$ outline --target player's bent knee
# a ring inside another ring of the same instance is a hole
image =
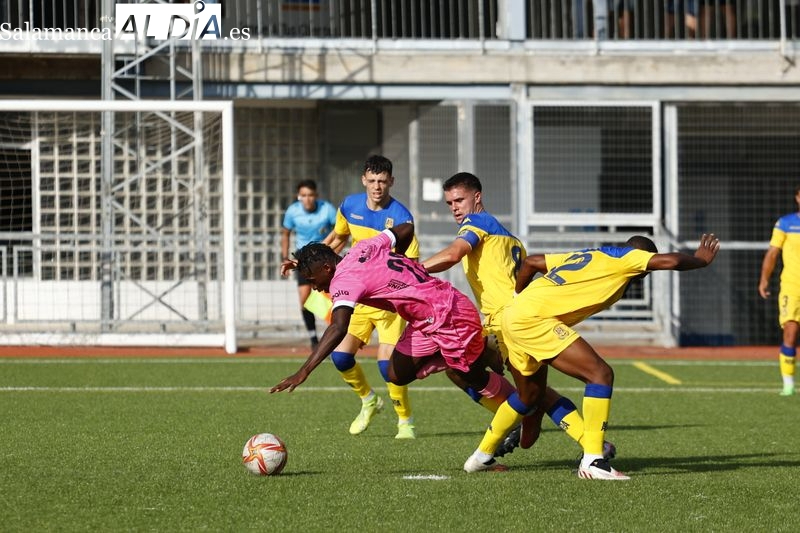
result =
[[[356,363],[354,355],[346,352],[335,351],[331,353],[331,359],[334,365],[339,372],[344,372],[354,367]]]

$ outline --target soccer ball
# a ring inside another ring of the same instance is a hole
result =
[[[243,464],[250,472],[256,475],[267,476],[280,474],[287,462],[287,450],[285,445],[281,439],[274,435],[269,433],[263,433],[252,436],[246,443],[242,452]]]

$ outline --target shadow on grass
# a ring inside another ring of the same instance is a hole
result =
[[[794,460],[778,459],[786,456],[786,454],[758,454],[703,456],[671,457],[653,457],[641,458],[629,457],[619,458],[613,461],[613,466],[628,474],[634,473],[641,476],[650,475],[669,475],[711,472],[721,472],[752,468],[795,468],[800,467],[800,459]],[[512,468],[516,471],[525,471],[560,470],[568,466],[576,469],[578,456],[574,461],[564,460],[535,461],[524,464],[515,464]]]
[[[609,430],[609,435],[622,431],[641,431],[648,430],[679,429],[696,428],[705,426],[698,424],[670,424],[658,425],[650,424],[648,425],[614,425]],[[477,435],[479,439],[483,436],[485,429],[477,429],[466,431],[436,431],[432,429],[430,431],[425,428],[420,434],[429,438],[452,437],[473,436]],[[542,428],[542,434],[549,433],[563,433],[563,431],[551,423],[545,421]]]

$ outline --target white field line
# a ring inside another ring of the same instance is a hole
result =
[[[90,386],[80,387],[58,386],[0,386],[0,392],[50,392],[73,393],[124,393],[177,392],[215,392],[219,393],[230,392],[261,392],[268,394],[269,386],[260,387],[256,386],[157,386],[147,387],[120,386],[98,387]],[[777,389],[773,387],[673,387],[614,387],[614,393],[774,393]],[[351,392],[350,387],[305,387],[301,386],[292,393]],[[414,385],[413,393],[440,392],[461,393],[460,389],[453,386],[442,387],[434,386]],[[584,389],[576,387],[559,387],[559,390],[582,393]]]
[[[105,359],[83,358],[56,358],[52,359],[20,358],[0,358],[0,365],[104,365],[127,364],[131,365],[154,364],[160,365],[165,364],[274,364],[297,363],[301,358],[270,358],[163,358],[144,359],[132,358],[111,358]],[[257,386],[137,386],[80,387],[58,386],[0,386],[0,392],[75,392],[79,393],[94,392],[104,393],[127,392],[268,392],[269,385],[261,387]],[[774,393],[775,387],[683,387],[674,385],[670,387],[629,387],[619,386],[614,388],[616,393],[645,393],[664,392],[679,393]],[[774,366],[775,362],[765,361],[731,361],[657,360],[652,363],[661,366]],[[319,392],[351,392],[350,387],[324,387],[302,386],[294,392],[321,393]],[[427,386],[422,383],[414,384],[414,392],[461,392],[456,387],[449,387]],[[637,360],[610,360],[613,365],[637,365]],[[582,393],[583,387],[560,387],[559,390]]]

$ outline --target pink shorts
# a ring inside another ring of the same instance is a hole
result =
[[[411,357],[425,357],[440,352],[448,366],[460,371],[467,372],[470,366],[482,353],[484,345],[480,315],[472,302],[463,293],[457,293],[453,301],[453,309],[443,324],[433,332],[425,334],[408,324],[395,348],[400,352]]]

